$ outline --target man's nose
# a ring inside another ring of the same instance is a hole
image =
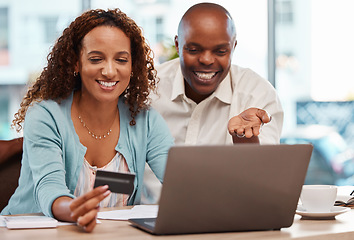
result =
[[[213,54],[209,51],[205,51],[203,52],[202,52],[199,58],[199,62],[205,65],[212,65],[210,64],[214,63],[214,58]]]

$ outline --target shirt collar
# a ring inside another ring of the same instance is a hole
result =
[[[211,95],[217,98],[221,101],[227,104],[231,104],[232,98],[232,87],[230,75],[230,71],[226,77],[219,85],[215,92]],[[176,70],[176,72],[173,83],[173,87],[171,97],[171,101],[172,101],[176,100],[178,96],[183,95],[181,96],[185,96],[184,78],[181,69],[179,65],[177,72]]]
[[[173,83],[173,87],[171,97],[171,101],[175,100],[178,96],[183,95],[185,95],[184,83],[184,79],[183,75],[181,71],[180,64],[176,72]]]
[[[227,104],[231,104],[232,100],[232,86],[231,82],[230,71],[225,78],[219,85],[215,92],[214,93],[215,97],[217,98],[221,101]]]

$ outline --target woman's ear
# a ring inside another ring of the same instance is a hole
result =
[[[77,62],[75,66],[74,71],[78,73],[79,71],[79,63]]]

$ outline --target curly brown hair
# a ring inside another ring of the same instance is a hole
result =
[[[73,21],[63,32],[62,36],[58,38],[47,58],[47,65],[43,70],[38,78],[28,90],[21,103],[20,108],[16,114],[13,123],[17,131],[20,131],[28,108],[33,102],[50,99],[59,102],[68,97],[76,89],[81,89],[81,80],[80,75],[74,74],[75,66],[79,60],[82,47],[82,41],[86,34],[96,27],[104,25],[116,27],[123,31],[130,40],[131,46],[132,68],[132,74],[129,85],[123,94],[131,112],[131,118],[130,125],[135,125],[135,117],[141,110],[149,108],[149,100],[148,96],[150,92],[156,90],[156,72],[153,61],[153,54],[143,35],[141,30],[135,22],[119,9],[104,10],[100,9],[86,11]]]

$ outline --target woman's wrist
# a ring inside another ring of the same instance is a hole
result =
[[[76,222],[72,219],[71,214],[70,204],[73,199],[67,196],[63,196],[56,199],[55,199],[52,205],[52,211],[53,215],[57,220],[71,222]]]

